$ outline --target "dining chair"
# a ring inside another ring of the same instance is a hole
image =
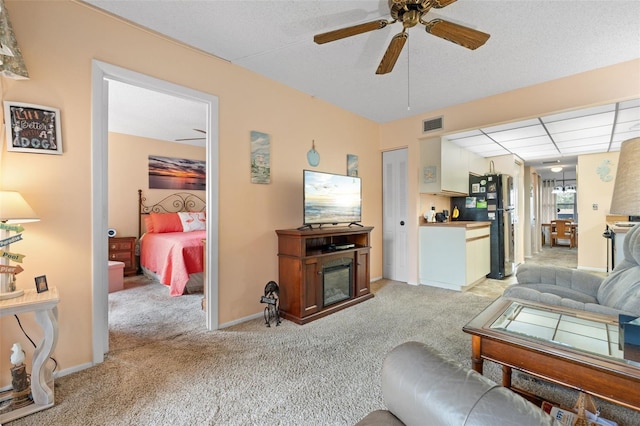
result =
[[[551,220],[551,231],[550,233],[551,247],[560,245],[562,244],[558,244],[558,240],[568,240],[570,249],[576,246],[574,229],[571,225],[571,220],[559,220]]]

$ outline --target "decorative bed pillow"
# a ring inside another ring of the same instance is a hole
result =
[[[178,213],[150,213],[152,225],[153,232],[158,233],[179,232],[183,232],[183,226]]]
[[[199,230],[206,230],[206,217],[204,212],[178,212],[181,221],[183,232],[189,232]]]
[[[154,233],[153,222],[150,216],[146,215],[148,216],[144,216],[144,222],[146,233]]]

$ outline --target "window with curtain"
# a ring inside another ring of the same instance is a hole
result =
[[[540,222],[541,224],[550,223],[551,220],[556,219],[557,208],[556,203],[556,194],[553,194],[552,191],[555,185],[555,180],[542,180],[541,196],[540,205],[541,209],[540,214],[541,215]]]

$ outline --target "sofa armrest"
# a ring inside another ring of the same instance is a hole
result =
[[[478,426],[489,425],[494,426],[498,418],[500,426],[515,425],[522,426],[559,425],[556,421],[540,409],[513,392],[496,384],[473,370],[458,365],[452,361],[443,358],[425,344],[414,342],[407,342],[393,349],[385,359],[382,370],[382,390],[385,404],[391,413],[406,425],[457,425],[472,424]]]
[[[556,285],[584,293],[594,298],[597,298],[598,290],[604,278],[596,275],[575,269],[562,267],[544,266],[526,263],[519,266],[516,273],[518,284],[543,284]]]

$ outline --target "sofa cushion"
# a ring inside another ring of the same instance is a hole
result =
[[[557,291],[561,291],[562,288],[574,290],[596,298],[603,279],[602,277],[589,273],[575,269],[563,267],[545,266],[525,263],[525,264],[518,266],[516,274],[518,284],[548,284],[560,287]],[[555,293],[561,295],[560,293]]]
[[[578,302],[582,305],[586,303],[598,303],[596,297],[587,294],[573,289],[551,284],[540,283],[538,284],[525,284],[508,287],[503,295],[511,297],[522,298],[538,302],[555,304],[562,299],[569,299]],[[519,293],[528,297],[523,297],[516,295]]]

